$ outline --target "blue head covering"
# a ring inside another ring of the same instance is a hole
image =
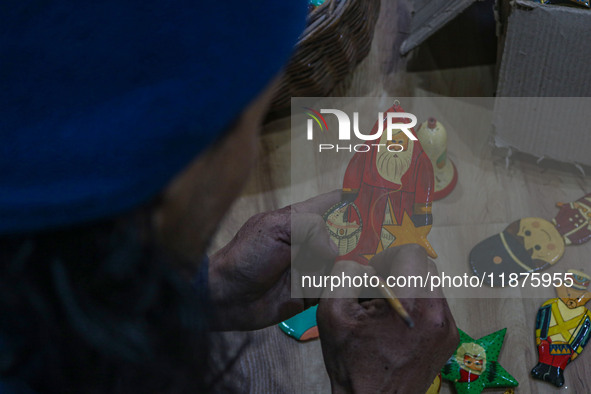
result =
[[[131,209],[153,197],[205,147],[238,116],[241,111],[285,64],[305,23],[306,3],[298,1],[234,1],[142,0],[68,1],[10,0],[0,6],[0,234],[35,231],[112,216]]]

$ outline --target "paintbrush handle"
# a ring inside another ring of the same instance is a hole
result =
[[[379,286],[378,288],[380,292],[393,308],[398,315],[402,318],[409,327],[414,327],[414,323],[412,319],[400,301],[396,296],[393,291],[386,283],[382,278],[379,278]]]

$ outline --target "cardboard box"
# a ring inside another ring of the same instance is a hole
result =
[[[457,16],[476,0],[412,0],[411,3],[412,8],[411,12],[412,16],[409,35],[402,44],[400,50],[401,55],[405,55],[415,48],[443,26]]]
[[[530,0],[515,0],[512,4],[508,20],[498,84],[497,96],[548,97],[591,96],[591,74],[588,69],[591,59],[591,45],[589,45],[589,36],[591,32],[591,10],[583,8],[544,4],[540,4]]]
[[[500,147],[506,147],[533,155],[539,158],[551,159],[580,166],[591,166],[591,137],[590,133],[591,119],[591,98],[585,97],[496,97],[493,118],[495,144]]]
[[[590,105],[591,101],[587,96],[591,96],[591,73],[588,68],[591,63],[591,46],[588,41],[591,30],[591,10],[584,8],[542,4],[527,0],[515,0],[509,3],[509,15],[501,20],[504,40],[496,97],[523,97],[519,100],[502,99],[496,104],[494,120],[496,144],[500,146],[507,146],[533,155],[587,166],[591,165]]]

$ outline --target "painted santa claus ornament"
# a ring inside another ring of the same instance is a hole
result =
[[[395,132],[389,141],[385,132],[376,141],[370,141],[371,150],[364,152],[357,152],[350,161],[345,173],[342,191],[342,201],[329,210],[325,215],[328,231],[333,241],[339,246],[340,260],[352,260],[365,265],[378,253],[388,248],[411,243],[419,244],[425,249],[430,257],[436,258],[437,254],[426,238],[432,226],[432,207],[434,184],[433,167],[419,140],[411,140],[403,131]],[[395,104],[384,115],[384,123],[389,113],[404,112],[400,106]],[[380,146],[396,145],[397,149],[389,150],[380,148]],[[378,127],[377,121],[372,131],[374,135]],[[405,120],[395,118],[395,122],[405,122]]]
[[[453,383],[458,394],[477,394],[488,388],[514,387],[518,386],[518,381],[499,364],[498,359],[506,332],[505,328],[478,339],[474,339],[458,328],[460,336],[460,343],[455,352],[442,369],[441,373],[443,378]]]
[[[414,138],[410,138],[402,131],[393,131],[390,140],[385,132],[375,140],[366,142],[370,150],[355,153],[349,162],[344,176],[341,201],[326,212],[323,216],[330,236],[338,248],[340,256],[336,260],[352,260],[366,266],[375,255],[388,248],[412,243],[421,245],[430,257],[436,258],[437,254],[426,238],[432,226],[432,206],[434,186],[433,167],[415,134],[414,130],[410,129]],[[315,313],[310,312],[296,316],[279,326],[287,334],[300,340],[316,338],[316,332],[313,328],[316,324]],[[382,125],[386,125],[388,114],[405,112],[396,104],[385,112]],[[380,125],[378,120],[370,133],[375,136]],[[394,123],[407,123],[407,118],[394,118]]]

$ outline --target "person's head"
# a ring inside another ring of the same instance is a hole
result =
[[[245,184],[257,154],[258,142],[257,136],[265,114],[276,87],[276,82],[271,82],[236,119],[219,140],[196,159],[176,177],[166,189],[154,210],[155,223],[164,243],[185,256],[197,256],[205,252],[207,246],[220,221]]]
[[[196,268],[220,219],[241,189],[256,152],[256,134],[271,96],[272,79],[287,60],[304,24],[305,4],[286,2],[215,2],[206,4],[177,0],[166,3],[148,0],[140,5],[109,0],[96,5],[85,2],[76,5],[60,0],[48,3],[41,1],[8,7],[0,16],[3,33],[0,42],[3,58],[10,59],[0,76],[4,88],[0,94],[0,168],[11,169],[0,173],[0,382],[15,378],[42,392],[203,392],[226,370],[229,358],[225,354],[213,361],[208,355],[211,348],[221,347],[208,335],[206,288],[195,289],[172,266]],[[154,224],[166,230],[190,225],[197,229],[191,242],[193,255],[174,254],[161,245]]]
[[[28,385],[44,392],[59,392],[66,387],[72,387],[75,392],[150,392],[208,392],[213,386],[227,384],[219,379],[231,366],[234,357],[219,339],[208,337],[209,311],[204,288],[193,289],[185,274],[193,275],[201,262],[196,256],[203,252],[219,221],[240,190],[256,152],[256,133],[270,95],[267,88],[240,116],[214,145],[198,157],[173,182],[165,195],[131,212],[113,218],[46,231],[0,237],[0,312],[6,318],[0,324],[0,349],[13,356],[4,366],[0,359],[0,383],[4,377],[23,380],[23,370],[33,370],[34,380],[27,380]],[[161,222],[190,230],[195,223],[183,222],[185,216],[199,219],[198,225],[192,230],[194,253],[178,253],[164,244],[157,228]],[[219,352],[217,361],[208,357],[211,351]],[[7,348],[2,346],[2,339],[14,342]]]

